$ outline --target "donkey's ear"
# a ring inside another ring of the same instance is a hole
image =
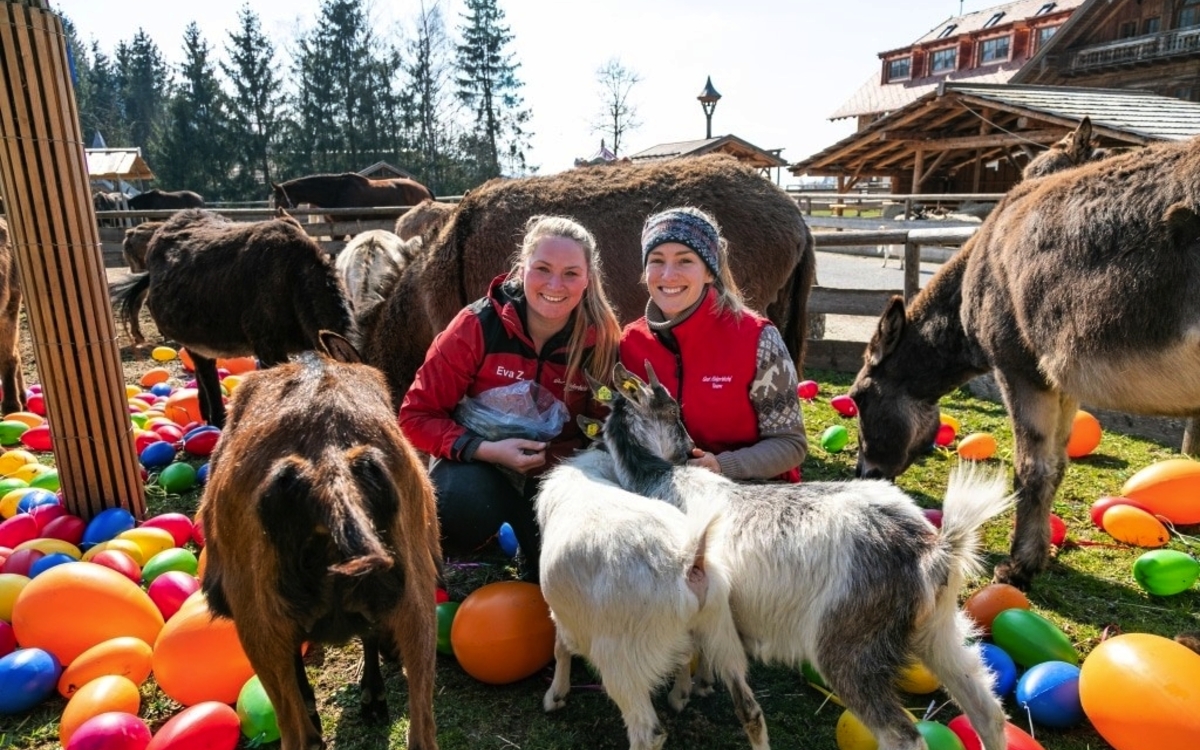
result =
[[[906,316],[904,300],[901,296],[897,295],[890,300],[887,307],[881,317],[876,331],[868,345],[868,364],[877,365],[895,349],[899,342],[906,324]]]
[[[353,364],[362,363],[362,358],[358,351],[346,338],[332,331],[322,330],[318,335],[321,346],[325,354],[340,362]]]
[[[597,380],[584,370],[585,377],[590,387],[594,399],[602,403],[611,403],[615,397],[614,391],[606,385]]]
[[[1073,161],[1080,165],[1088,160],[1094,147],[1092,136],[1092,127],[1089,118],[1085,116],[1071,136],[1070,150]]]
[[[602,432],[603,422],[586,416],[580,413],[577,417],[577,423],[584,435],[591,440],[598,440]]]

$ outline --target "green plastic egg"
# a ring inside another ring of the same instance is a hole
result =
[[[828,452],[837,452],[843,449],[849,443],[849,434],[845,427],[838,425],[833,425],[826,429],[821,436],[820,441],[822,448]]]
[[[250,747],[258,747],[262,744],[273,742],[280,739],[280,734],[276,712],[262,685],[259,677],[255,675],[248,680],[240,691],[236,704],[236,709],[242,733],[248,739]]]
[[[20,443],[20,436],[29,429],[29,425],[24,422],[16,420],[4,420],[0,422],[0,445],[8,446]]]
[[[3,497],[13,490],[27,488],[31,485],[26,481],[15,477],[5,477],[0,480],[0,497]]]
[[[916,723],[916,727],[923,737],[929,750],[965,750],[964,744],[955,732],[945,725],[935,721],[921,720]]]
[[[1133,563],[1133,575],[1138,584],[1149,593],[1158,596],[1170,596],[1188,590],[1200,576],[1200,562],[1184,552],[1166,549],[1159,549],[1144,553]]]
[[[438,604],[436,608],[437,622],[437,649],[440,654],[453,655],[453,649],[450,636],[454,617],[459,607],[459,603],[446,601]]]
[[[1027,668],[1046,661],[1063,661],[1073,665],[1079,665],[1079,657],[1072,643],[1060,629],[1044,617],[1027,609],[1013,608],[998,613],[992,623],[992,637],[995,644],[1004,650],[1018,664]]]
[[[198,563],[196,555],[188,549],[182,548],[171,548],[156,554],[147,561],[142,569],[142,581],[147,585],[153,582],[159,575],[172,570],[181,571],[192,575],[196,574]]]
[[[196,471],[191,465],[183,462],[174,462],[164,468],[158,476],[158,484],[169,493],[184,493],[196,486]]]
[[[60,479],[57,470],[52,470],[35,476],[29,483],[29,487],[44,489],[51,492],[57,492],[60,488]]]

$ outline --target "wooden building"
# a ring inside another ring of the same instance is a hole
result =
[[[1026,161],[1089,116],[1102,145],[1144,145],[1153,141],[1181,139],[1200,133],[1200,85],[1193,86],[1200,68],[1200,0],[1021,0],[946,20],[909,46],[879,53],[881,68],[830,117],[857,117],[857,133],[788,167],[793,175],[836,176],[840,190],[848,192],[871,178],[888,177],[893,193],[1000,193],[1015,184]]]
[[[725,135],[712,138],[660,144],[627,156],[634,163],[642,163],[682,157],[693,157],[713,153],[724,153],[732,155],[740,161],[758,170],[769,179],[772,168],[776,170],[775,182],[778,182],[778,171],[788,163],[780,156],[782,149],[763,149],[734,135]]]

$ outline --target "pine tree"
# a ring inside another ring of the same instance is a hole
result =
[[[125,118],[122,94],[123,85],[111,59],[102,52],[97,44],[93,42],[91,63],[87,70],[86,81],[79,89],[84,92],[80,98],[79,103],[82,132],[86,145],[90,146],[95,133],[99,132],[109,146],[128,145],[131,141]]]
[[[457,45],[458,88],[457,97],[474,113],[475,127],[470,136],[461,142],[476,161],[477,176],[483,180],[504,173],[520,175],[526,171],[525,151],[529,134],[524,130],[531,117],[520,95],[521,83],[516,74],[519,65],[505,47],[514,39],[507,26],[503,25],[504,15],[496,0],[465,0],[464,24],[459,28],[463,42]]]
[[[233,91],[229,109],[230,118],[231,174],[227,193],[232,200],[259,200],[269,192],[268,187],[273,179],[272,162],[272,138],[278,136],[283,114],[282,81],[276,70],[275,49],[270,40],[263,34],[259,17],[247,4],[239,12],[239,29],[230,33],[226,51],[230,61],[219,65],[231,83]]]
[[[411,125],[415,163],[411,164],[413,171],[435,195],[461,192],[471,185],[452,185],[450,163],[455,142],[452,104],[449,86],[453,72],[450,62],[452,46],[446,31],[440,7],[436,2],[427,7],[423,1],[416,22],[416,33],[408,48],[409,56],[405,71],[408,80],[406,89],[411,92]]]
[[[139,29],[129,44],[122,42],[118,47],[116,57],[125,124],[128,129],[128,141],[119,144],[109,141],[109,145],[139,146],[151,164],[158,164],[162,139],[167,119],[167,104],[172,84],[170,72],[158,48],[143,29]]]
[[[231,143],[226,97],[216,77],[215,66],[210,58],[210,47],[202,37],[198,25],[193,22],[187,26],[184,36],[184,62],[180,65],[181,82],[172,95],[168,110],[169,118],[162,142],[161,159],[156,169],[159,184],[169,189],[188,189],[197,191],[209,200],[222,199],[229,172]]]

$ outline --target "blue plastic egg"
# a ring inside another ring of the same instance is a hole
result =
[[[87,524],[79,547],[84,550],[102,542],[108,541],[123,532],[135,527],[136,519],[126,508],[108,508],[98,514]]]
[[[61,500],[56,493],[45,489],[36,489],[23,495],[17,505],[17,513],[31,513],[34,508],[46,505],[61,505]]]
[[[174,461],[176,453],[174,445],[165,441],[158,441],[149,444],[142,451],[139,457],[140,463],[148,469],[156,469],[167,466]]]
[[[58,565],[69,563],[76,562],[76,559],[70,555],[62,552],[54,552],[56,553],[47,554],[34,562],[30,565],[29,576],[31,579],[43,572]]]
[[[163,397],[168,396],[172,393],[174,387],[170,383],[160,382],[162,383],[157,383],[150,387],[150,392],[157,396]]]
[[[58,660],[50,653],[39,648],[23,648],[0,658],[0,715],[18,714],[31,709],[56,692],[56,687],[62,668]]]
[[[508,522],[501,523],[498,533],[498,541],[501,548],[504,553],[511,557],[516,555],[518,548],[518,542],[514,531]]]
[[[1046,726],[1058,728],[1070,728],[1083,721],[1084,715],[1079,694],[1079,667],[1063,661],[1047,661],[1032,666],[1023,674],[1017,684],[1015,697],[1018,705],[1028,710],[1033,721]]]
[[[1012,658],[1000,647],[990,643],[982,643],[981,649],[984,665],[995,675],[994,691],[997,696],[1004,698],[1011,694],[1017,682],[1017,667]]]
[[[206,485],[209,475],[209,463],[205,461],[196,471],[196,483],[201,486]]]

